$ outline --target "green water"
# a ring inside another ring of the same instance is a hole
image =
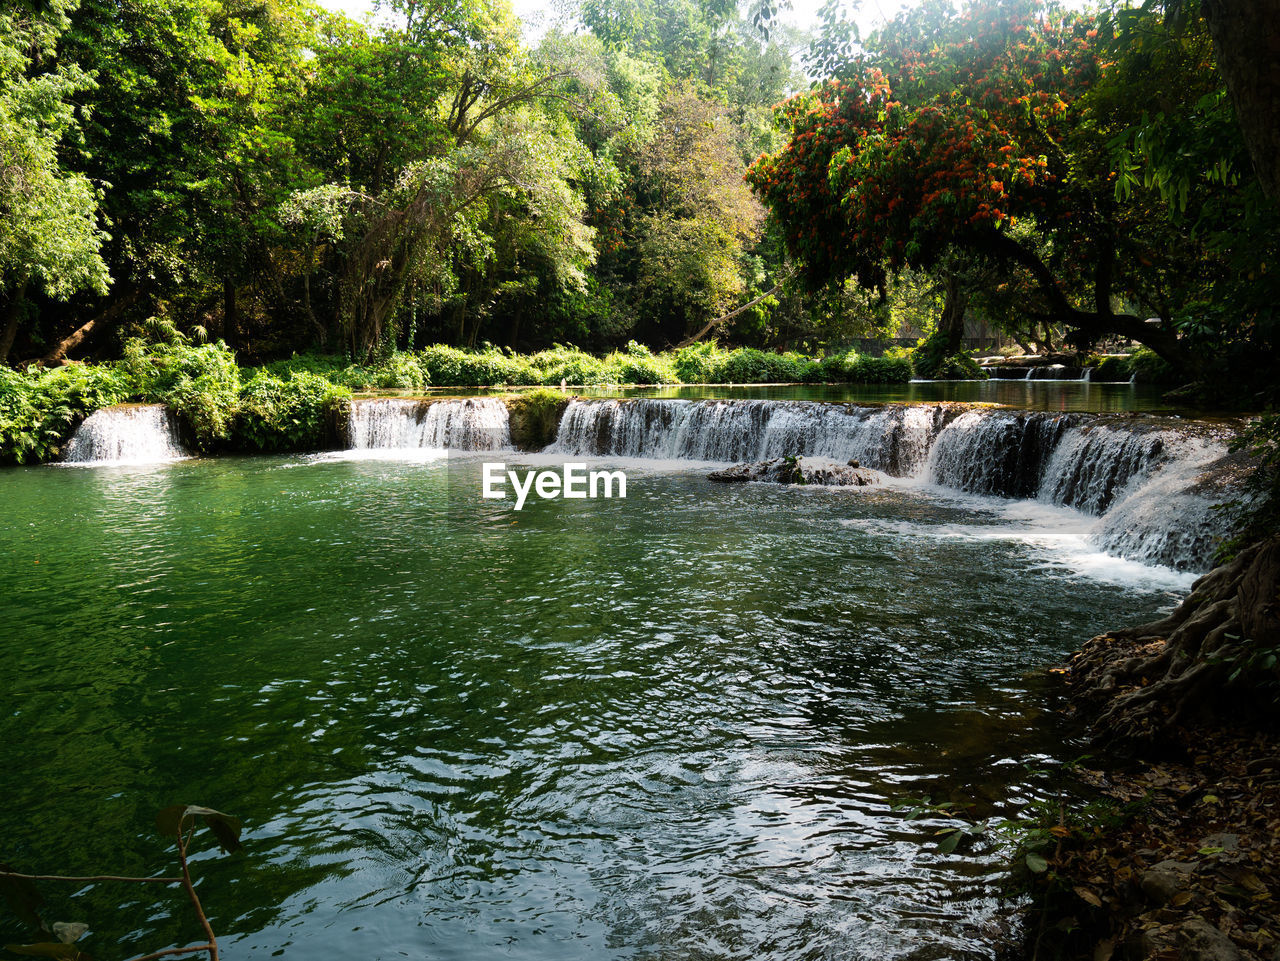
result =
[[[909,488],[839,494],[708,483],[698,472],[633,472],[625,502],[533,502],[522,512],[479,499],[477,465],[295,457],[191,461],[150,469],[14,469],[0,472],[6,510],[0,532],[3,686],[0,856],[22,870],[172,872],[172,860],[150,826],[156,809],[179,802],[203,803],[243,817],[247,852],[229,859],[200,857],[194,867],[227,960],[274,956],[315,959],[802,959],[991,957],[1010,908],[999,905],[997,852],[945,856],[923,842],[934,827],[906,821],[891,802],[924,795],[972,801],[976,816],[1010,812],[1044,788],[1034,769],[1080,753],[1047,710],[1040,671],[1089,635],[1169,606],[1174,583],[1086,578],[1057,533],[1028,537],[1039,521]],[[55,901],[54,918],[91,922],[86,948],[100,958],[124,957],[199,936],[175,893],[95,885]],[[5,919],[0,939],[23,934]]]

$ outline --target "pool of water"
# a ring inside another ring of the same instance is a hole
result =
[[[0,810],[3,859],[20,869],[79,874],[172,872],[172,858],[152,828],[155,810],[178,802],[206,804],[245,819],[245,854],[198,858],[194,868],[227,960],[274,956],[314,959],[944,959],[993,957],[1012,910],[999,901],[1000,852],[941,855],[928,839],[939,824],[906,820],[894,803],[926,795],[971,803],[974,817],[1013,813],[1043,789],[1035,770],[1080,753],[1049,708],[1042,670],[1092,634],[1167,609],[1188,578],[1091,554],[1068,511],[968,498],[905,482],[859,492],[712,485],[696,465],[633,465],[625,501],[533,501],[522,511],[480,497],[477,461],[330,456],[186,461],[154,468],[12,469],[0,473],[7,508],[0,532],[0,653],[6,666],[0,738],[7,802]],[[124,957],[199,936],[176,893],[98,885],[74,893],[45,886],[58,918],[91,922],[87,951]],[[6,917],[0,924],[5,942],[23,935]]]
[[[1166,388],[1145,385],[1067,381],[990,380],[978,381],[916,381],[906,384],[878,385],[708,385],[604,387],[569,388],[569,392],[583,397],[636,397],[702,399],[720,398],[829,401],[852,403],[910,402],[915,403],[958,402],[993,403],[1033,410],[1083,412],[1144,412],[1183,413],[1179,408],[1160,399]],[[508,392],[504,390],[440,388],[450,396],[470,396]],[[381,391],[379,396],[396,395],[395,391]]]

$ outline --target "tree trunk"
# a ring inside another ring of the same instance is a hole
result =
[[[0,364],[5,363],[15,341],[22,314],[22,307],[29,278],[25,274],[18,282],[12,296],[4,308],[3,319],[3,325],[0,329]]]
[[[1269,197],[1280,199],[1280,0],[1204,0],[1200,7],[1210,27],[1216,59],[1235,109],[1240,127],[1262,189]]]
[[[231,278],[224,278],[223,287],[223,296],[224,302],[222,338],[229,347],[235,347],[237,342],[238,314],[235,283]]]
[[[963,346],[964,322],[969,296],[968,291],[958,276],[953,273],[948,273],[945,279],[945,302],[939,322],[939,330],[945,339],[945,352],[947,356],[958,354]]]
[[[65,363],[67,354],[78,347],[90,336],[102,327],[109,327],[117,321],[122,313],[140,299],[141,291],[135,288],[126,291],[108,307],[55,345],[51,350],[37,361],[42,365],[48,367]]]

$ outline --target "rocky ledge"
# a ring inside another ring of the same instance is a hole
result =
[[[708,474],[710,480],[726,483],[744,482],[748,481],[821,486],[868,486],[881,483],[882,475],[877,471],[861,467],[858,461],[852,460],[846,463],[814,457],[781,457],[758,462],[741,464]]]

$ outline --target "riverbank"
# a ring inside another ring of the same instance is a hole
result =
[[[1035,881],[1026,955],[1032,958],[1191,959],[1195,961],[1272,961],[1280,956],[1280,734],[1276,717],[1280,639],[1280,535],[1249,547],[1202,579],[1174,613],[1158,622],[1095,637],[1061,671],[1073,709],[1088,725],[1105,754],[1090,759],[1077,774],[1096,797],[1089,807],[1108,814],[1086,820],[1064,807],[1054,831],[1060,837],[1044,875]]]
[[[148,345],[132,340],[119,361],[20,371],[0,366],[0,463],[35,463],[57,459],[75,428],[94,411],[123,403],[165,404],[177,419],[188,444],[198,451],[292,452],[321,449],[333,431],[333,417],[357,391],[384,390],[422,391],[436,386],[458,388],[608,385],[799,383],[906,384],[914,374],[907,357],[871,357],[848,352],[819,357],[742,348],[728,351],[704,343],[656,355],[633,341],[625,350],[598,357],[569,347],[557,347],[524,356],[492,348],[475,352],[439,345],[358,364],[335,355],[300,354],[258,367],[239,367],[234,352],[223,343],[192,345],[182,342]]]

